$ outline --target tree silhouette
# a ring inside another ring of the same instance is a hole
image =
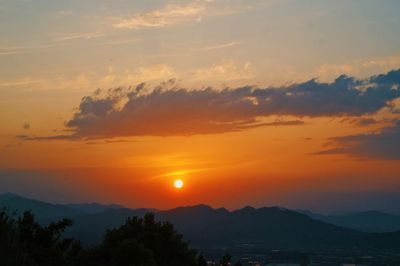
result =
[[[101,245],[95,251],[96,265],[104,265],[117,266],[130,265],[134,266],[144,265],[153,266],[151,265],[164,266],[184,266],[197,265],[196,256],[196,252],[188,247],[188,244],[182,240],[182,235],[177,234],[172,225],[166,222],[156,222],[153,214],[147,213],[143,218],[133,217],[127,219],[125,224],[116,229],[108,230]]]
[[[198,266],[207,266],[207,262],[203,255],[201,253],[198,257],[197,262]]]
[[[41,265],[45,266],[50,265],[68,265],[70,259],[66,258],[72,255],[72,250],[78,251],[80,248],[77,242],[72,239],[62,239],[61,235],[67,227],[72,225],[72,221],[67,219],[51,223],[47,226],[42,226],[36,222],[33,214],[28,211],[23,213],[21,217],[16,220],[11,217],[4,211],[0,211],[0,249],[1,265],[22,265],[26,266]]]
[[[226,266],[230,265],[231,257],[232,256],[228,253],[227,253],[221,258],[220,263],[221,266]]]
[[[15,219],[4,211],[0,211],[0,266],[11,266],[117,266],[203,266],[208,264],[202,255],[198,256],[194,250],[190,249],[188,243],[184,241],[182,235],[178,234],[170,223],[164,222],[156,222],[153,214],[149,213],[142,218],[134,217],[127,219],[124,225],[118,228],[107,231],[101,244],[93,248],[83,249],[76,240],[61,237],[66,228],[72,225],[72,220],[65,219],[43,226],[36,222],[34,215],[30,212],[25,212],[20,218]]]
[[[242,266],[242,264],[240,260],[238,261],[233,265],[236,266]]]

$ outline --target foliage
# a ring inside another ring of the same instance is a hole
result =
[[[228,253],[227,253],[221,258],[220,263],[221,266],[226,266],[230,265],[231,257],[232,256]]]
[[[207,262],[205,258],[201,253],[198,257],[197,261],[197,265],[200,266],[207,266]]]
[[[182,235],[177,234],[172,225],[166,222],[156,222],[153,214],[149,213],[142,218],[134,217],[128,218],[125,224],[116,229],[108,230],[101,245],[95,251],[97,261],[96,265],[134,265],[181,266],[185,266],[196,265],[196,252],[188,247],[188,244],[182,240]]]
[[[72,225],[72,221],[67,219],[51,223],[47,226],[43,226],[36,222],[34,216],[31,212],[24,212],[22,216],[17,219],[11,217],[4,211],[0,211],[0,256],[2,260],[2,265],[17,265],[32,266],[39,265],[43,266],[52,265],[69,265],[70,259],[80,251],[79,245],[75,240],[66,238],[61,238],[62,234],[67,227]]]
[[[165,222],[156,222],[153,214],[149,213],[142,218],[134,217],[127,219],[125,224],[118,228],[107,231],[101,244],[95,248],[82,249],[77,240],[61,237],[66,228],[72,225],[72,220],[65,219],[43,226],[36,222],[34,215],[30,212],[25,212],[20,218],[15,219],[4,211],[0,211],[0,249],[1,265],[10,266],[48,266],[52,265],[63,266],[97,265],[102,266],[193,266],[198,265],[202,266],[206,265],[205,259],[190,248],[181,235],[176,232],[172,224]]]

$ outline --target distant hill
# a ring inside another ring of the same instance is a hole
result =
[[[56,219],[65,217],[69,218],[73,218],[80,215],[82,215],[85,213],[75,210],[71,209],[63,205],[59,204],[53,204],[37,200],[27,198],[16,195],[11,193],[8,193],[0,195],[0,209],[4,208],[10,212],[14,212],[18,215],[25,211],[30,210],[34,213],[38,221],[42,223],[47,223]]]
[[[97,203],[82,203],[80,204],[66,204],[64,205],[70,209],[71,209],[89,214],[93,214],[103,212],[109,210],[126,208],[124,206],[115,204],[106,205]]]
[[[196,205],[176,208],[155,213],[157,220],[171,222],[179,233],[183,234],[185,239],[190,241],[196,247],[215,247],[254,246],[264,248],[283,249],[316,249],[347,248],[389,248],[400,249],[400,232],[388,233],[367,233],[336,225],[320,220],[314,219],[307,215],[299,212],[278,207],[271,207],[257,208],[247,207],[233,211],[229,211],[223,208],[215,209],[205,205]],[[122,225],[128,216],[143,216],[149,209],[137,209],[119,208],[112,205],[108,208],[96,204],[68,205],[51,204],[14,195],[2,194],[0,198],[0,205],[20,209],[30,209],[39,217],[46,220],[64,217],[68,217],[74,219],[74,225],[67,231],[67,235],[78,238],[85,244],[91,245],[99,243],[105,231]],[[361,215],[367,221],[372,217],[388,217],[375,212],[368,212]],[[380,222],[372,219],[371,222]]]
[[[371,211],[357,212],[348,214],[338,215],[322,215],[307,211],[300,211],[312,218],[326,222],[336,225],[348,228],[354,229],[365,232],[376,233],[384,233],[389,232],[400,231],[400,216],[395,215],[386,213],[379,211]]]
[[[167,220],[175,225],[178,231],[182,233],[196,245],[211,245],[222,246],[241,245],[245,244],[265,246],[273,248],[276,247],[297,248],[301,246],[305,248],[308,247],[340,245],[341,246],[359,239],[363,234],[359,232],[318,221],[297,212],[277,207],[266,207],[257,209],[249,207],[230,212],[224,209],[213,209],[204,205],[184,207],[156,213],[157,217],[161,220]]]
[[[324,215],[314,212],[313,212],[309,210],[300,209],[296,209],[295,211],[306,215],[314,219],[318,220],[322,220],[326,217]]]
[[[70,236],[81,239],[83,243],[91,245],[99,243],[107,229],[112,229],[121,226],[125,222],[128,217],[137,216],[142,216],[149,211],[145,209],[132,209],[125,208],[121,209],[110,209],[99,213],[83,215],[79,216],[74,219],[74,225],[67,231],[67,235]]]

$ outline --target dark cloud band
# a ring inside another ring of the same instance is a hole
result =
[[[399,160],[400,158],[400,120],[397,120],[393,126],[383,128],[380,132],[376,133],[360,134],[331,138],[331,144],[336,146],[334,148],[315,153],[318,154],[349,154],[360,158],[371,159],[369,158],[378,159],[376,158]]]
[[[77,135],[86,137],[98,135],[103,136],[174,135],[209,134],[241,130],[266,125],[259,118],[274,115],[287,115],[317,117],[322,116],[358,116],[376,112],[382,108],[388,106],[388,102],[399,97],[400,71],[392,71],[386,74],[372,77],[367,80],[358,80],[354,78],[342,75],[331,83],[321,83],[314,80],[281,88],[261,88],[245,87],[220,90],[209,88],[198,90],[190,90],[175,86],[171,89],[165,89],[165,86],[160,86],[148,93],[143,92],[143,84],[131,90],[125,91],[120,88],[108,91],[107,95],[100,96],[99,91],[94,95],[83,98],[78,111],[71,120],[67,121],[67,126],[74,129]]]
[[[374,113],[385,107],[391,108],[390,102],[400,97],[400,69],[363,80],[343,75],[330,83],[322,83],[315,80],[283,87],[256,88],[249,86],[219,90],[212,88],[197,90],[182,88],[170,81],[148,91],[143,84],[131,89],[116,88],[103,92],[99,90],[92,95],[83,98],[77,111],[70,120],[66,122],[66,126],[74,132],[69,136],[41,137],[42,139],[89,138],[100,138],[149,135],[158,136],[209,134],[238,131],[256,127],[274,125],[278,126],[297,125],[303,124],[300,120],[266,122],[265,118],[272,115],[283,116],[287,115],[299,117],[346,116],[360,116]]]

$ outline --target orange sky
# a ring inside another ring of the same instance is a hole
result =
[[[399,153],[400,147],[400,44],[398,2],[394,1],[383,5],[375,1],[353,2],[229,1],[141,1],[112,3],[105,0],[91,0],[63,5],[49,0],[40,2],[7,0],[0,4],[1,25],[0,58],[0,192],[12,192],[56,202],[96,201],[123,204],[130,207],[170,208],[175,206],[201,203],[228,207],[276,205],[323,210],[366,209],[393,209],[400,201]],[[173,181],[179,177],[186,183],[182,190],[173,189]]]
[[[52,194],[58,194],[56,199],[63,201],[90,201],[115,202],[134,207],[147,206],[161,208],[170,208],[175,206],[202,203],[233,208],[246,205],[282,205],[294,207],[309,205],[325,191],[329,193],[351,192],[387,191],[398,186],[398,161],[355,158],[348,155],[312,155],[324,147],[327,138],[339,135],[346,135],[365,131],[364,127],[343,124],[331,119],[307,119],[305,125],[257,128],[246,131],[213,135],[182,137],[137,137],[106,143],[102,140],[84,141],[32,141],[24,142],[21,147],[8,150],[8,157],[2,161],[3,168],[26,171],[21,178],[24,185],[13,187],[17,191],[23,191],[40,198],[54,200]],[[185,187],[179,191],[173,188],[173,181],[180,177],[185,183]],[[46,177],[30,174],[31,170],[43,173]],[[314,208],[323,209],[323,204],[315,204]]]

